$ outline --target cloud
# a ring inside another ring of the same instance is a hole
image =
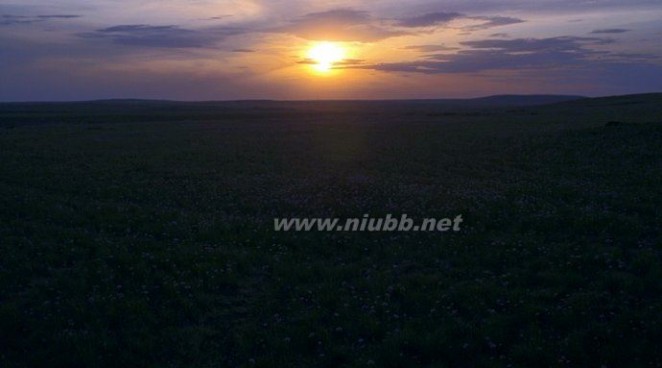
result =
[[[68,14],[51,14],[31,16],[4,14],[0,16],[0,26],[5,26],[26,24],[30,24],[49,21],[50,20],[58,20],[80,18],[80,15]]]
[[[507,70],[540,69],[552,70],[568,68],[590,68],[598,57],[605,59],[604,62],[624,57],[624,55],[618,55],[603,51],[594,50],[589,46],[605,45],[613,42],[613,40],[597,38],[581,37],[553,37],[555,38],[499,40],[492,39],[469,41],[460,44],[469,48],[454,54],[443,54],[429,55],[423,59],[405,62],[359,66],[355,68],[377,70],[391,72],[408,72],[428,74],[457,73],[475,73],[492,70]]]
[[[631,30],[627,29],[611,28],[609,29],[601,29],[595,30],[590,33],[594,34],[619,34],[628,32]]]
[[[55,14],[53,15],[38,15],[37,18],[42,19],[70,19],[82,17],[80,15],[62,14]]]
[[[559,51],[568,52],[587,51],[584,47],[588,44],[596,45],[599,44],[601,45],[613,43],[614,41],[610,39],[597,38],[591,37],[578,37],[565,36],[539,39],[532,38],[528,39],[522,39],[502,40],[492,39],[469,41],[462,42],[461,44],[476,49],[498,49],[505,53],[524,52]]]
[[[660,57],[652,54],[644,53],[611,53],[610,56],[620,59],[639,60],[658,60],[659,58]]]
[[[241,34],[242,30],[238,28],[224,27],[209,28],[204,30],[194,30],[186,29],[173,25],[160,26],[146,25],[138,24],[140,25],[119,25],[97,30],[91,33],[85,33],[78,35],[83,38],[101,40],[106,39],[120,45],[150,47],[169,48],[197,48],[212,47],[216,46],[218,42],[229,36]]]
[[[363,64],[366,61],[362,59],[343,59],[345,60],[338,61],[333,63],[333,66],[337,68],[340,67],[345,67],[359,65]],[[305,58],[297,62],[297,64],[310,65],[315,65],[319,64],[319,62],[313,59],[309,58]]]
[[[487,29],[495,27],[521,23],[526,22],[523,20],[518,18],[499,16],[472,16],[454,12],[432,12],[418,16],[400,19],[395,24],[396,26],[413,28],[443,25],[457,19],[465,19],[479,21],[480,23],[461,28],[466,31],[473,31]]]
[[[363,23],[369,21],[371,17],[368,12],[359,10],[349,9],[335,9],[327,11],[307,14],[299,18],[299,21],[304,22],[323,22],[328,21],[340,23],[351,24]]]
[[[202,19],[203,20],[207,20],[211,21],[220,20],[226,19],[232,17],[231,15],[223,15],[219,16],[215,16]]]
[[[378,41],[397,36],[411,35],[421,31],[417,28],[423,28],[444,25],[456,19],[464,19],[479,20],[480,24],[467,27],[463,30],[477,30],[525,22],[517,18],[494,16],[470,16],[456,12],[429,12],[421,15],[405,18],[392,19],[372,17],[369,12],[347,8],[341,8],[322,12],[310,13],[291,20],[287,24],[268,30],[272,32],[288,33],[304,38],[314,40],[371,42]]]
[[[344,41],[374,42],[388,38],[408,34],[405,32],[394,30],[383,24],[383,20],[372,18],[368,12],[351,9],[335,9],[330,11],[312,13],[296,18],[281,26],[270,29],[271,32],[286,33],[311,40]]]
[[[366,61],[362,59],[344,59],[344,60],[334,63],[335,66],[346,66],[359,65],[364,63]]]
[[[399,19],[396,24],[397,26],[404,27],[426,27],[435,26],[441,24],[445,24],[453,20],[463,17],[463,15],[459,13],[453,12],[433,12],[414,17],[408,18]]]
[[[455,47],[451,47],[443,45],[410,45],[412,46],[407,46],[402,49],[408,50],[412,50],[427,53],[441,51],[450,51],[459,50],[459,48]]]
[[[465,27],[464,30],[469,31],[474,31],[483,30],[491,28],[509,25],[516,24],[524,23],[526,21],[521,19],[512,17],[496,16],[476,16],[467,18],[474,20],[482,21],[482,23]]]

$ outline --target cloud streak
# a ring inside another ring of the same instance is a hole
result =
[[[522,23],[526,22],[521,19],[512,17],[496,16],[480,16],[478,17],[469,17],[467,18],[483,22],[477,25],[465,27],[465,30],[472,31],[483,30],[491,28],[504,26]]]
[[[203,31],[187,29],[174,25],[159,26],[138,24],[136,25],[119,25],[101,29],[88,33],[81,33],[79,36],[85,39],[102,41],[107,40],[119,45],[132,46],[164,48],[204,48],[217,46],[219,42],[230,36],[241,34],[244,31],[238,28],[224,27],[209,28]]]
[[[292,19],[285,24],[268,30],[272,32],[285,33],[312,40],[374,42],[394,37],[421,34],[426,29],[444,27],[456,20],[464,20],[477,21],[478,23],[462,28],[466,31],[474,31],[514,24],[522,23],[525,21],[517,18],[498,16],[472,16],[456,12],[429,12],[414,16],[394,19],[373,17],[370,13],[366,11],[347,8],[343,8],[311,13]]]
[[[630,31],[629,29],[611,28],[607,29],[598,29],[591,32],[591,34],[620,34],[625,33]]]
[[[585,37],[552,37],[554,38],[504,40],[498,39],[489,39],[461,42],[467,48],[455,54],[433,54],[414,61],[355,66],[360,69],[369,69],[387,72],[398,72],[432,74],[447,74],[478,73],[486,71],[503,70],[544,69],[549,70],[564,69],[589,68],[599,63],[609,63],[630,61],[634,58],[642,59],[640,55],[619,54],[596,50],[592,47],[612,44],[614,40],[601,38]],[[604,59],[599,62],[598,58]]]
[[[49,14],[32,16],[20,15],[4,14],[0,16],[0,26],[24,25],[37,23],[44,22],[52,20],[63,20],[79,18],[81,17],[80,15],[68,14]]]
[[[291,20],[284,25],[270,29],[271,32],[291,34],[303,38],[311,40],[344,41],[375,42],[389,38],[409,34],[405,32],[392,29],[378,19],[374,19],[368,12],[354,9],[335,9],[328,11],[304,14],[306,15]]]
[[[411,45],[409,46],[405,46],[403,49],[407,50],[411,50],[420,52],[427,53],[442,51],[452,51],[459,50],[459,48],[457,47],[451,47],[444,45]]]
[[[460,18],[464,15],[459,13],[453,12],[434,12],[408,18],[399,19],[396,23],[397,26],[404,27],[410,27],[414,28],[419,27],[425,27],[436,26],[442,24],[446,24],[451,21]]]

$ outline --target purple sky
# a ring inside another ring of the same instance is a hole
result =
[[[0,2],[0,101],[57,100],[80,100],[110,98],[148,98],[190,100],[258,99],[317,99],[448,98],[520,93],[580,94],[594,96],[662,91],[662,1],[636,0],[439,1],[349,0],[320,1],[278,0],[95,0],[10,0]],[[308,50],[327,40],[343,50],[343,59],[334,63],[331,72],[316,72]]]

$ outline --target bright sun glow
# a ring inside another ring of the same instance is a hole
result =
[[[308,58],[317,64],[313,65],[318,72],[328,72],[332,69],[334,64],[344,59],[345,57],[345,50],[337,44],[330,42],[322,42],[317,44],[308,51]]]

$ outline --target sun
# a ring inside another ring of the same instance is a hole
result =
[[[332,42],[321,42],[314,45],[308,52],[308,58],[315,63],[314,67],[318,72],[326,73],[330,71],[336,63],[342,61],[345,57],[346,52],[344,48],[337,44]]]

